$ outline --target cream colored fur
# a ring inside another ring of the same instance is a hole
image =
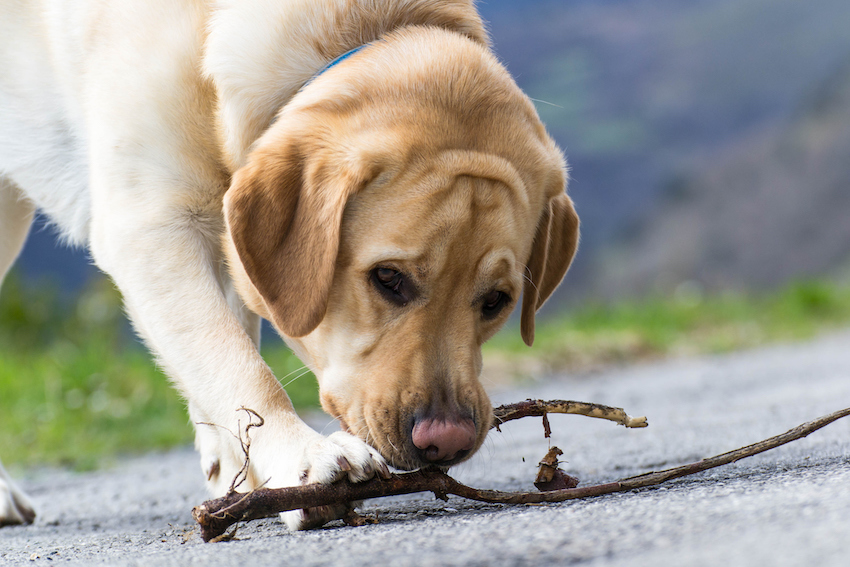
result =
[[[26,2],[1,0],[0,17],[0,276],[18,254],[36,206],[48,214],[68,241],[89,247],[96,262],[119,286],[134,325],[187,400],[192,420],[235,430],[244,406],[265,417],[265,426],[254,431],[247,485],[287,486],[305,482],[360,481],[387,470],[386,461],[403,468],[419,466],[409,438],[411,419],[440,403],[475,417],[478,448],[492,420],[489,401],[479,382],[481,344],[503,324],[524,288],[523,337],[532,342],[534,313],[557,285],[576,251],[579,223],[566,194],[565,162],[528,101],[488,49],[486,32],[470,0],[256,0],[207,2],[199,0],[95,0]],[[268,318],[319,378],[323,405],[347,430],[324,437],[305,425],[259,353],[260,316]],[[223,494],[243,461],[239,446],[225,430],[198,425],[196,443],[211,492]],[[421,294],[401,309],[381,297],[368,277],[379,266],[405,272]],[[28,504],[0,469],[0,519],[23,522]],[[320,524],[345,510],[337,508],[283,514],[292,530]],[[509,295],[509,307],[492,318],[482,317],[481,299],[496,291]],[[351,48],[370,45],[305,85],[328,62]]]

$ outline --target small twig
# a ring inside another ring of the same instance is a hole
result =
[[[494,421],[492,428],[499,430],[500,425],[512,420],[532,416],[540,416],[544,418],[544,430],[548,430],[548,420],[546,416],[551,413],[584,415],[584,416],[609,420],[629,428],[640,428],[647,427],[648,422],[646,417],[631,417],[621,408],[610,407],[599,404],[562,400],[553,400],[549,401],[528,399],[522,402],[500,406],[494,409]]]
[[[205,422],[196,422],[197,425],[203,425],[220,428],[231,434],[239,443],[244,456],[242,467],[237,472],[232,481],[227,494],[232,494],[236,493],[236,489],[240,486],[247,480],[250,463],[250,450],[251,444],[250,429],[256,427],[262,427],[264,424],[264,418],[255,411],[243,406],[236,411],[245,411],[248,415],[248,423],[244,428],[244,438],[241,421],[237,419],[237,432],[235,433],[229,429],[218,424]],[[259,421],[255,424],[252,418],[256,417]]]
[[[233,494],[207,502],[193,509],[193,516],[200,525],[202,538],[209,541],[225,531],[229,526],[237,522],[266,517],[283,511],[335,504],[386,496],[432,491],[436,497],[446,500],[449,494],[477,501],[505,504],[524,504],[566,501],[653,486],[675,478],[693,474],[736,461],[780,446],[803,437],[839,419],[850,415],[848,408],[803,424],[785,433],[739,449],[683,466],[652,472],[606,484],[544,492],[504,492],[471,488],[460,483],[438,470],[425,470],[393,476],[386,480],[376,478],[356,485],[345,481],[330,485],[315,484],[298,487],[275,489],[260,489],[247,494]]]
[[[250,451],[251,443],[250,430],[254,427],[262,427],[264,424],[264,419],[256,411],[243,407],[239,407],[240,411],[245,411],[248,415],[248,423],[244,429],[244,440],[242,434],[241,422],[237,419],[237,425],[239,432],[238,439],[244,455],[243,465],[234,478],[229,488],[228,493],[235,493],[237,488],[247,480],[250,463]],[[253,423],[253,417],[259,419],[258,423]]]

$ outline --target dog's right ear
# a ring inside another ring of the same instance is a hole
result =
[[[524,341],[529,347],[533,344],[535,327],[535,314],[559,285],[567,271],[576,253],[579,240],[579,220],[571,200],[566,193],[560,193],[549,201],[541,216],[533,243],[531,255],[528,261],[526,278],[524,286],[521,316],[521,334]]]
[[[229,234],[245,272],[263,300],[273,324],[286,336],[299,337],[308,334],[318,326],[325,314],[338,251],[342,215],[349,198],[368,182],[368,175],[350,159],[341,159],[304,149],[307,143],[296,144],[291,135],[276,143],[263,145],[252,153],[247,164],[237,171],[224,199],[224,212]]]

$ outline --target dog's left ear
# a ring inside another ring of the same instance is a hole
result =
[[[300,337],[310,333],[319,325],[325,315],[338,252],[343,211],[350,197],[368,182],[368,173],[352,160],[338,159],[304,148],[305,144],[290,139],[254,152],[248,163],[236,172],[230,188],[225,195],[224,208],[228,231],[239,257],[240,263],[265,304],[270,319],[281,332],[290,337]]]
[[[529,347],[533,344],[535,327],[535,314],[561,282],[569,267],[576,252],[579,238],[579,220],[571,200],[566,193],[561,193],[550,200],[539,221],[530,257],[527,263],[526,278],[524,285],[521,318],[521,334],[524,341]]]

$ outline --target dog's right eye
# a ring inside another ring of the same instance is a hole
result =
[[[374,285],[384,298],[397,305],[401,306],[405,305],[413,298],[414,290],[412,286],[401,272],[389,268],[379,267],[372,270],[371,278]]]
[[[499,315],[510,302],[510,296],[503,292],[495,290],[483,298],[482,313],[485,319],[493,319]]]

